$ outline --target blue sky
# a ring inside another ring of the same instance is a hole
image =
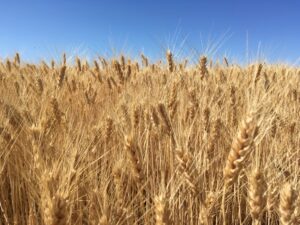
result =
[[[300,1],[293,0],[287,1],[279,0],[262,1],[254,0],[250,1],[232,0],[221,1],[211,0],[199,1],[175,0],[171,1],[119,0],[59,0],[12,0],[6,1],[0,0],[0,58],[11,56],[18,50],[26,60],[34,60],[59,58],[64,50],[70,55],[80,55],[84,57],[91,58],[97,55],[111,56],[121,52],[136,57],[142,52],[154,59],[163,58],[165,49],[170,48],[178,57],[189,56],[206,53],[211,56],[218,57],[225,55],[233,59],[242,61],[259,57],[274,61],[281,60],[296,63],[300,55]]]

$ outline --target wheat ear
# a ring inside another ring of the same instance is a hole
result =
[[[228,185],[233,184],[237,178],[242,168],[247,156],[249,155],[251,148],[251,144],[254,138],[254,134],[256,130],[256,125],[254,120],[252,117],[248,117],[244,120],[243,120],[240,128],[238,132],[237,136],[232,143],[231,149],[227,159],[226,164],[224,170],[224,176],[225,184]]]
[[[235,182],[238,177],[239,173],[243,167],[244,162],[246,158],[250,152],[251,144],[254,138],[254,134],[256,130],[256,124],[252,116],[247,116],[242,122],[241,126],[237,134],[237,136],[232,143],[231,149],[228,157],[226,163],[224,170],[224,182],[225,184],[223,189],[222,204],[221,203],[222,210],[221,208],[223,219],[223,225],[227,225],[226,224],[225,200],[227,187],[231,185]]]
[[[170,224],[169,217],[167,209],[167,205],[165,199],[162,195],[158,195],[160,196],[156,196],[154,200],[155,204],[155,211],[156,225],[168,225]]]
[[[253,170],[250,176],[249,183],[249,195],[248,193],[249,200],[250,212],[253,220],[253,224],[258,224],[260,220],[260,218],[266,206],[266,196],[267,186],[263,175],[258,169],[254,169],[256,170]]]
[[[292,219],[295,208],[296,193],[295,191],[289,183],[285,183],[280,193],[280,202],[279,206],[280,222],[281,225],[292,225]]]

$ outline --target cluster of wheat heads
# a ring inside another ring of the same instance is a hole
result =
[[[300,97],[300,72],[298,68],[285,65],[257,64],[242,66],[231,64],[226,60],[222,63],[209,62],[206,57],[200,57],[198,64],[190,65],[185,61],[176,61],[169,50],[165,62],[152,63],[143,54],[140,62],[123,57],[111,59],[97,58],[93,63],[77,58],[70,63],[65,54],[60,62],[42,62],[38,64],[27,64],[21,61],[20,56],[0,62],[0,224],[58,225],[69,224],[131,225],[138,224],[174,225],[189,224],[280,224],[285,225],[300,224],[300,206],[297,194],[300,166],[299,153],[300,137],[299,133]]]

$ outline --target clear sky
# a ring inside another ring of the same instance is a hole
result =
[[[25,0],[0,0],[0,58],[11,56],[18,50],[26,60],[34,60],[58,58],[64,50],[71,55],[78,54],[85,57],[93,57],[97,55],[110,56],[117,53],[124,52],[134,57],[143,52],[155,59],[163,56],[166,48],[173,50],[178,57],[188,55],[207,53],[216,57],[226,55],[231,58],[243,61],[247,58],[264,57],[271,61],[282,60],[295,63],[300,56],[300,1],[294,0],[272,0],[266,1],[260,0],[225,0],[221,1],[211,0],[168,0],[162,1],[128,0]]]

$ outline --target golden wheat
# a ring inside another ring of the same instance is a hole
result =
[[[262,62],[241,66],[231,63],[227,57],[222,64],[213,62],[208,56],[202,56],[194,66],[193,59],[181,59],[167,50],[166,59],[153,63],[146,55],[141,54],[141,63],[124,55],[111,59],[100,57],[90,61],[76,57],[72,64],[64,53],[60,61],[28,63],[17,53],[13,58],[0,61],[0,224],[42,225],[75,224],[112,224],[116,225],[149,224],[227,224],[231,225],[246,224],[299,224],[299,199],[294,188],[299,187],[299,158],[300,72],[299,68],[282,64],[269,64]]]

